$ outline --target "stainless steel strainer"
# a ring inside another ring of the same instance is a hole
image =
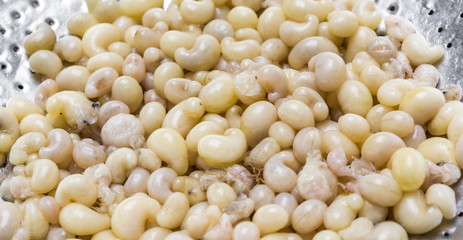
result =
[[[67,31],[65,25],[65,21],[72,13],[86,10],[85,0],[64,0],[60,1],[46,0],[0,0],[0,105],[4,107],[8,99],[14,96],[23,96],[32,100],[36,87],[40,82],[40,76],[33,74],[29,69],[26,54],[22,46],[23,39],[41,22],[45,22],[51,25],[58,37],[65,35]],[[418,31],[422,34],[431,42],[443,45],[447,50],[444,58],[439,66],[441,77],[440,88],[444,88],[447,83],[459,83],[463,85],[463,65],[460,61],[463,55],[463,0],[375,0],[377,7],[385,14],[396,14],[409,19],[416,25]],[[457,206],[459,215],[453,220],[444,222],[437,228],[428,234],[417,236],[412,236],[412,239],[463,239],[463,181],[460,181],[455,188],[458,199]],[[382,24],[377,30],[381,32],[385,29]]]

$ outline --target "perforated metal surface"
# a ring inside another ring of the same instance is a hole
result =
[[[27,61],[27,56],[22,46],[23,39],[41,22],[48,22],[55,31],[58,38],[66,33],[65,21],[73,12],[86,11],[85,0],[64,0],[60,1],[48,0],[0,0],[0,105],[4,107],[8,99],[14,96],[22,96],[32,99],[36,87],[40,82],[40,77],[30,72]],[[463,51],[463,0],[375,0],[378,8],[385,14],[396,14],[409,19],[416,25],[418,31],[426,37],[430,42],[442,44],[447,50],[444,58],[439,66],[441,77],[440,87],[444,87],[448,83],[463,83],[463,66],[461,62]],[[463,180],[455,187],[458,198],[458,205],[459,216],[451,221],[445,221],[440,226],[430,233],[420,236],[412,236],[412,239],[463,239]],[[379,32],[385,27],[380,25]]]
[[[380,0],[376,0],[378,8],[382,10],[386,14],[395,14],[407,18],[415,24],[418,32],[422,34],[432,43],[440,44],[446,48],[446,54],[442,62],[440,63],[439,68],[441,75],[441,85],[448,83],[462,83],[463,67],[461,63],[463,51],[463,0]]]
[[[463,0],[378,0],[377,3],[377,8],[382,10],[384,14],[395,14],[406,18],[415,24],[418,32],[422,34],[432,43],[440,44],[446,48],[446,52],[444,57],[438,68],[440,73],[440,82],[439,87],[443,89],[447,83],[458,83],[463,85],[463,66],[462,62],[463,50]],[[459,240],[463,239],[463,181],[459,181],[455,187],[457,198],[458,217],[450,221],[444,220],[442,224],[431,232],[420,236],[412,236],[412,239],[450,239]],[[385,26],[380,26],[380,31]]]
[[[0,0],[0,99],[0,105],[4,106],[9,98],[13,96],[22,96],[32,99],[36,87],[40,82],[39,76],[32,74],[28,67],[27,56],[22,46],[25,36],[32,32],[39,23],[46,22],[51,25],[52,29],[56,32],[57,37],[65,35],[67,31],[65,24],[67,19],[72,13],[86,10],[85,0],[65,0],[61,1],[43,0]]]

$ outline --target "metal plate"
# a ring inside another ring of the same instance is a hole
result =
[[[45,22],[49,24],[55,32],[57,37],[63,36],[67,33],[66,24],[66,19],[73,13],[87,10],[85,1],[81,0],[67,0],[63,1],[41,0],[0,0],[0,40],[0,105],[4,107],[8,99],[14,96],[22,96],[30,99],[34,96],[35,88],[40,82],[40,76],[31,73],[28,66],[27,55],[22,46],[25,36],[32,32],[39,23]]]
[[[30,72],[27,61],[27,56],[22,46],[23,39],[41,22],[48,22],[55,31],[58,37],[66,34],[65,21],[73,12],[86,11],[85,0],[65,0],[61,1],[43,0],[0,0],[0,51],[0,106],[5,106],[8,99],[14,96],[23,96],[32,100],[36,86],[40,83],[40,77]],[[460,61],[463,54],[463,0],[447,0],[443,1],[433,0],[375,0],[377,7],[385,14],[396,14],[407,18],[416,25],[417,30],[431,42],[443,45],[447,50],[445,56],[439,66],[441,77],[440,87],[444,87],[448,83],[462,83],[463,65]],[[457,205],[458,209],[458,217],[450,221],[445,221],[433,231],[424,235],[410,237],[414,239],[463,239],[463,227],[458,227],[463,225],[463,181],[460,181],[455,188],[458,199]]]
[[[463,54],[463,0],[382,0],[375,0],[378,8],[385,14],[395,14],[409,19],[416,27],[417,31],[423,35],[429,42],[439,44],[446,48],[446,52],[443,59],[439,65],[440,79],[439,87],[444,88],[446,84],[453,83],[458,83],[463,85],[463,65],[461,62]],[[463,182],[461,179],[454,188],[456,193],[457,199],[458,216],[454,219],[450,220],[444,220],[442,224],[431,232],[418,236],[411,236],[411,239],[423,240],[428,239],[450,239],[459,240],[463,239]]]
[[[438,68],[441,75],[441,82],[440,87],[444,88],[446,83],[462,83],[463,67],[461,63],[463,51],[463,0],[447,0],[443,1],[435,0],[376,0],[377,8],[382,10],[384,14],[395,14],[409,19],[416,27],[417,31],[423,35],[429,42],[442,45],[446,49],[446,53]]]

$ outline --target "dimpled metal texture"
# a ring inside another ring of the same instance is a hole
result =
[[[67,31],[65,25],[67,18],[74,12],[86,11],[85,0],[63,0],[59,1],[47,0],[0,0],[0,106],[5,106],[9,98],[16,96],[21,96],[32,99],[37,85],[43,80],[40,76],[31,72],[28,65],[27,56],[22,46],[23,40],[40,22],[45,22],[51,25],[58,38],[65,35]],[[463,65],[461,61],[463,54],[463,0],[375,0],[377,7],[384,15],[391,14],[402,16],[414,23],[418,32],[424,35],[429,42],[442,45],[446,50],[445,56],[439,64],[440,78],[439,88],[444,88],[447,83],[462,83],[463,71]],[[411,239],[421,240],[428,239],[463,239],[463,181],[459,181],[455,187],[457,198],[457,217],[450,221],[446,220],[438,227],[427,234],[416,236],[411,236]],[[384,22],[377,29],[378,34],[384,34]]]

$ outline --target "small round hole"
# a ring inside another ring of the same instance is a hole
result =
[[[459,17],[462,18],[463,18],[463,13],[460,13]]]
[[[39,6],[39,1],[35,0],[32,0],[34,1],[30,1],[32,2],[30,3],[32,7],[36,8],[37,7]]]
[[[18,19],[22,16],[21,15],[20,13],[16,11],[12,11],[11,13],[11,17],[14,19]]]
[[[443,30],[442,26],[441,28],[440,26],[437,31],[440,32],[444,31]]]
[[[3,63],[0,63],[0,68],[1,70],[5,70],[7,67],[7,65]]]
[[[397,4],[393,3],[394,4],[389,5],[389,7],[387,8],[390,13],[396,13],[398,9],[398,8]]]
[[[442,237],[447,238],[450,236],[450,233],[446,231],[445,230],[442,234]]]
[[[459,212],[457,216],[459,217],[463,217],[463,212],[461,212],[463,211]]]
[[[55,24],[54,20],[50,18],[46,18],[48,19],[45,19],[45,22],[51,26]]]
[[[428,15],[433,15],[434,14],[434,10],[431,9],[428,13]]]
[[[6,32],[6,30],[2,28],[0,28],[0,34],[4,35]]]
[[[19,90],[23,90],[24,88],[25,87],[21,84],[18,84],[17,87]]]
[[[11,45],[10,49],[12,50],[10,51],[17,52],[19,51],[19,47],[17,45],[13,44],[14,45]]]
[[[453,47],[452,46],[452,43],[447,43],[446,47],[449,48]]]

